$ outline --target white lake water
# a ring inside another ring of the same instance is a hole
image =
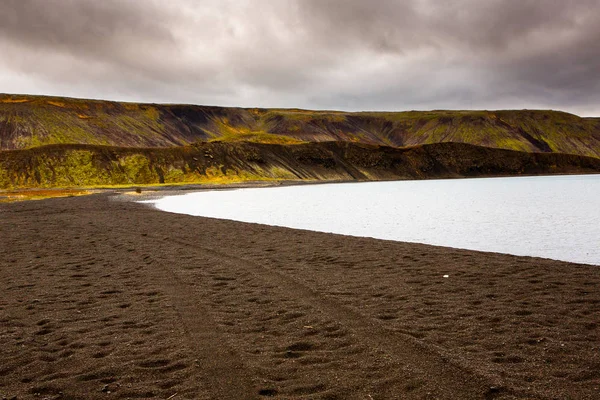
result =
[[[184,195],[167,197],[151,202],[162,211],[326,232],[391,240],[423,243],[467,249],[542,257],[560,260],[600,265],[600,175],[521,177],[327,184],[196,192]]]

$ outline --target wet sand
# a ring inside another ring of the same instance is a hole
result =
[[[600,267],[554,261],[310,232],[165,213],[104,194],[0,205],[0,398],[75,399],[82,398],[231,399],[276,398],[295,399],[545,399],[600,399]]]

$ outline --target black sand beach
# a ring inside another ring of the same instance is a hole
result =
[[[106,194],[0,205],[0,398],[78,399],[83,398],[229,399],[262,398],[313,399],[600,399],[600,267],[548,260],[341,236],[165,213]]]

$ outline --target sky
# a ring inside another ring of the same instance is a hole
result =
[[[287,107],[346,110],[517,109],[557,109],[585,116],[600,116],[600,0],[205,0],[0,0],[0,93],[38,94],[138,102],[179,103],[249,107]]]

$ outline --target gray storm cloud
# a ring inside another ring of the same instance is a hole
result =
[[[241,106],[292,107],[361,110],[388,110],[453,108],[555,108],[583,115],[600,115],[600,0],[496,0],[414,1],[307,0],[285,1],[249,0],[196,1],[192,0],[5,0],[0,3],[0,92],[49,94],[153,102],[177,102]]]

